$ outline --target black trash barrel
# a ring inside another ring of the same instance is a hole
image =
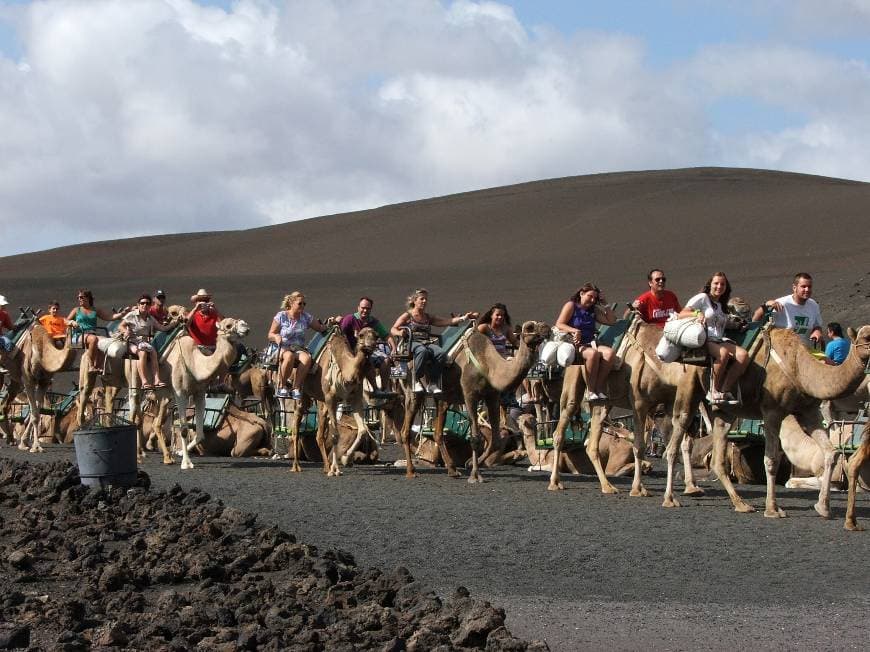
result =
[[[137,429],[135,424],[109,414],[99,414],[74,433],[74,442],[81,483],[90,486],[114,485],[119,486],[133,486],[137,480]]]

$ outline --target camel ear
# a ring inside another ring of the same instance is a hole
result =
[[[858,334],[853,327],[852,328],[851,326],[847,328],[847,334],[850,340],[854,343],[857,341],[857,336]]]

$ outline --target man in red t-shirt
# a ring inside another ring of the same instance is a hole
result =
[[[643,320],[662,328],[670,316],[681,311],[682,307],[676,295],[672,292],[665,289],[666,278],[663,271],[659,269],[653,269],[648,274],[648,282],[650,290],[641,295],[632,303],[632,307],[638,312]]]
[[[216,347],[217,331],[217,324],[222,318],[216,309],[211,296],[205,289],[201,289],[190,298],[194,305],[188,319],[188,332],[198,345],[212,348]]]
[[[159,324],[166,324],[171,320],[165,304],[166,302],[166,296],[163,290],[158,289],[154,296],[154,301],[149,311],[149,312]]]

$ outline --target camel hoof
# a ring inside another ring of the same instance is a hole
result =
[[[478,475],[476,476],[470,476],[467,481],[468,483],[473,484],[480,484],[484,483],[484,480],[482,476]]]
[[[865,527],[858,525],[857,520],[847,520],[844,524],[844,529],[850,531],[864,531]]]
[[[173,465],[175,461],[168,457],[164,457],[163,462],[164,465]]]
[[[456,478],[460,478],[463,477],[461,472],[459,470],[455,469],[447,473],[448,477]]]
[[[18,444],[18,449],[23,451],[27,451],[29,450],[27,445],[23,442],[22,442]]]
[[[291,466],[290,471],[290,472],[295,473],[300,473],[302,472],[302,468],[294,465],[295,466]]]
[[[747,503],[741,501],[734,505],[735,511],[741,513],[753,513],[757,510],[755,508]]]
[[[417,472],[409,472],[405,474],[405,477],[408,479],[413,479],[418,477],[416,473]]]
[[[683,494],[687,496],[704,496],[705,492],[702,488],[695,486],[685,487]]]
[[[669,498],[665,498],[662,504],[662,508],[678,508],[682,506],[675,498],[671,497]]]
[[[610,495],[614,495],[619,493],[619,489],[611,484],[602,485],[601,490],[602,494]]]
[[[564,489],[564,485],[560,482],[554,482],[556,483],[551,482],[548,486],[548,491],[560,491]]]
[[[830,519],[831,517],[829,508],[820,503],[817,502],[814,506],[815,511],[824,519]]]
[[[346,455],[342,455],[340,459],[340,461],[341,465],[346,466],[348,465],[348,456]]]
[[[192,462],[188,462],[186,465],[183,461],[181,467],[182,470],[186,470],[195,468]]]
[[[786,518],[786,514],[785,511],[779,508],[777,508],[770,510],[765,510],[764,516],[767,518]]]
[[[650,492],[646,488],[642,486],[638,489],[632,489],[629,496],[636,497],[647,497],[651,496]]]

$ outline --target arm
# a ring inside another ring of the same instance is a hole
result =
[[[402,337],[403,333],[402,329],[408,321],[409,317],[408,313],[404,312],[397,318],[394,324],[390,330],[390,334],[396,337]]]
[[[512,329],[509,328],[506,333],[507,339],[510,344],[515,348],[519,348],[520,344],[519,339]]]
[[[563,306],[557,318],[555,326],[559,330],[563,332],[569,333],[580,334],[579,330],[569,325],[569,321],[573,315],[574,307],[573,302],[567,301]]]
[[[485,335],[489,335],[490,331],[490,328],[488,324],[483,323],[477,326],[477,330],[481,333]]]
[[[463,315],[450,318],[444,318],[433,316],[432,315],[430,323],[434,326],[442,327],[447,326],[454,326],[459,324],[463,321],[469,319],[473,319],[477,317],[478,313],[470,311]]]
[[[280,326],[277,320],[273,319],[272,323],[267,336],[268,341],[281,345]]]
[[[116,313],[112,313],[103,309],[99,308],[95,308],[95,311],[98,317],[108,322],[123,318],[132,308],[128,306]]]

